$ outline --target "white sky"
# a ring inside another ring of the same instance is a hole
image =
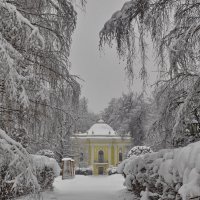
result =
[[[92,111],[97,113],[103,110],[107,106],[109,101],[114,97],[120,97],[122,93],[128,91],[128,82],[124,71],[125,63],[121,62],[120,64],[114,47],[113,49],[105,48],[105,54],[100,53],[98,49],[99,37],[99,32],[102,28],[105,22],[110,18],[113,13],[121,8],[125,1],[126,0],[87,0],[86,12],[79,11],[77,27],[73,36],[72,48],[71,53],[70,59],[72,63],[72,73],[80,76],[85,82],[81,82],[82,88],[82,96],[84,96],[88,99],[89,103],[89,109]],[[134,91],[140,91],[141,85],[141,81],[136,80],[131,88]]]

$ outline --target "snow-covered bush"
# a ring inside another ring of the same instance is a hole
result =
[[[134,159],[138,156],[143,155],[147,153],[151,153],[153,152],[151,148],[146,146],[134,146],[127,154],[127,159],[124,160],[118,165],[117,172],[121,174],[124,174],[125,177],[127,175],[123,173],[124,168],[127,162],[128,162],[133,159]]]
[[[131,157],[133,155],[140,156],[138,155],[143,155],[144,154],[153,152],[150,147],[144,146],[134,146],[127,154],[127,158]]]
[[[49,158],[45,156],[37,155],[31,155],[23,148],[21,144],[15,141],[8,136],[5,132],[0,129],[0,200],[6,200],[20,196],[28,194],[38,194],[41,189],[51,188],[55,177],[60,176],[60,168],[57,162],[54,158]],[[37,199],[36,197],[33,199]]]
[[[176,149],[167,149],[156,152],[143,155],[139,156],[133,156],[126,160],[120,170],[126,175],[125,182],[126,187],[130,190],[132,190],[138,195],[142,195],[141,200],[152,199],[165,199],[169,200],[171,199],[176,200],[181,199],[186,200],[195,197],[200,196],[200,142],[196,142],[185,147]]]
[[[48,149],[43,149],[39,151],[35,154],[37,155],[41,155],[51,158],[55,158],[54,152]]]
[[[54,158],[50,158],[45,156],[39,155],[32,155],[32,157],[35,169],[36,169],[36,174],[38,181],[42,189],[52,188],[53,184],[54,178],[60,175],[60,172],[61,170],[57,162]]]
[[[34,194],[38,193],[40,189],[40,185],[38,183],[37,179],[34,174],[35,174],[35,170],[34,169],[32,160],[30,156],[27,152],[22,146],[22,145],[10,138],[4,131],[0,129],[0,194],[1,200],[5,200],[16,197],[21,195],[33,193]]]
[[[117,174],[118,172],[117,171],[117,167],[109,167],[107,170],[108,175]]]

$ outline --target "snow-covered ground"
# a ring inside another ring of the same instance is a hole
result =
[[[127,191],[123,185],[124,179],[122,175],[116,174],[117,175],[107,176],[88,176],[76,175],[75,179],[70,179],[62,180],[61,177],[56,178],[54,184],[54,190],[52,191],[47,191],[43,193],[43,200],[132,200],[134,199],[134,195],[130,192]]]

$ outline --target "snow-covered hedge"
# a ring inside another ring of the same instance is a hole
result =
[[[171,149],[161,150],[158,152],[150,153],[140,156],[132,156],[121,164],[118,169],[118,172],[124,173],[125,177],[125,184],[128,189],[134,191],[138,196],[141,195],[141,200],[152,199],[156,200],[160,199],[173,200],[178,200],[180,199],[187,200],[191,198],[200,196],[200,142],[196,142],[185,147],[176,149]]]
[[[153,152],[151,148],[147,146],[134,146],[127,154],[127,159],[123,160],[118,166],[117,171],[118,173],[123,174],[125,175],[123,171],[125,166],[127,162],[129,162],[130,159],[134,159],[138,157],[139,156],[143,155],[147,153],[151,153]]]
[[[38,193],[40,189],[40,185],[38,183],[37,179],[34,174],[35,174],[35,169],[34,171],[33,163],[31,157],[28,153],[22,146],[21,144],[15,141],[8,136],[4,131],[0,129],[0,194],[1,200],[7,200],[21,195],[33,193],[34,194]]]
[[[35,169],[36,169],[36,174],[38,182],[40,185],[42,189],[52,188],[53,184],[54,178],[60,175],[60,172],[61,170],[57,162],[54,158],[50,158],[45,156],[39,155],[32,155],[32,157]]]

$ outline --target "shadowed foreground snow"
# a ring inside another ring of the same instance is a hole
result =
[[[122,175],[116,174],[118,175],[106,176],[87,176],[77,175],[74,179],[70,179],[62,180],[61,177],[56,178],[54,184],[54,191],[48,191],[43,193],[43,199],[46,200],[132,200],[134,199],[134,195],[130,192],[127,191],[123,185],[124,179]]]

